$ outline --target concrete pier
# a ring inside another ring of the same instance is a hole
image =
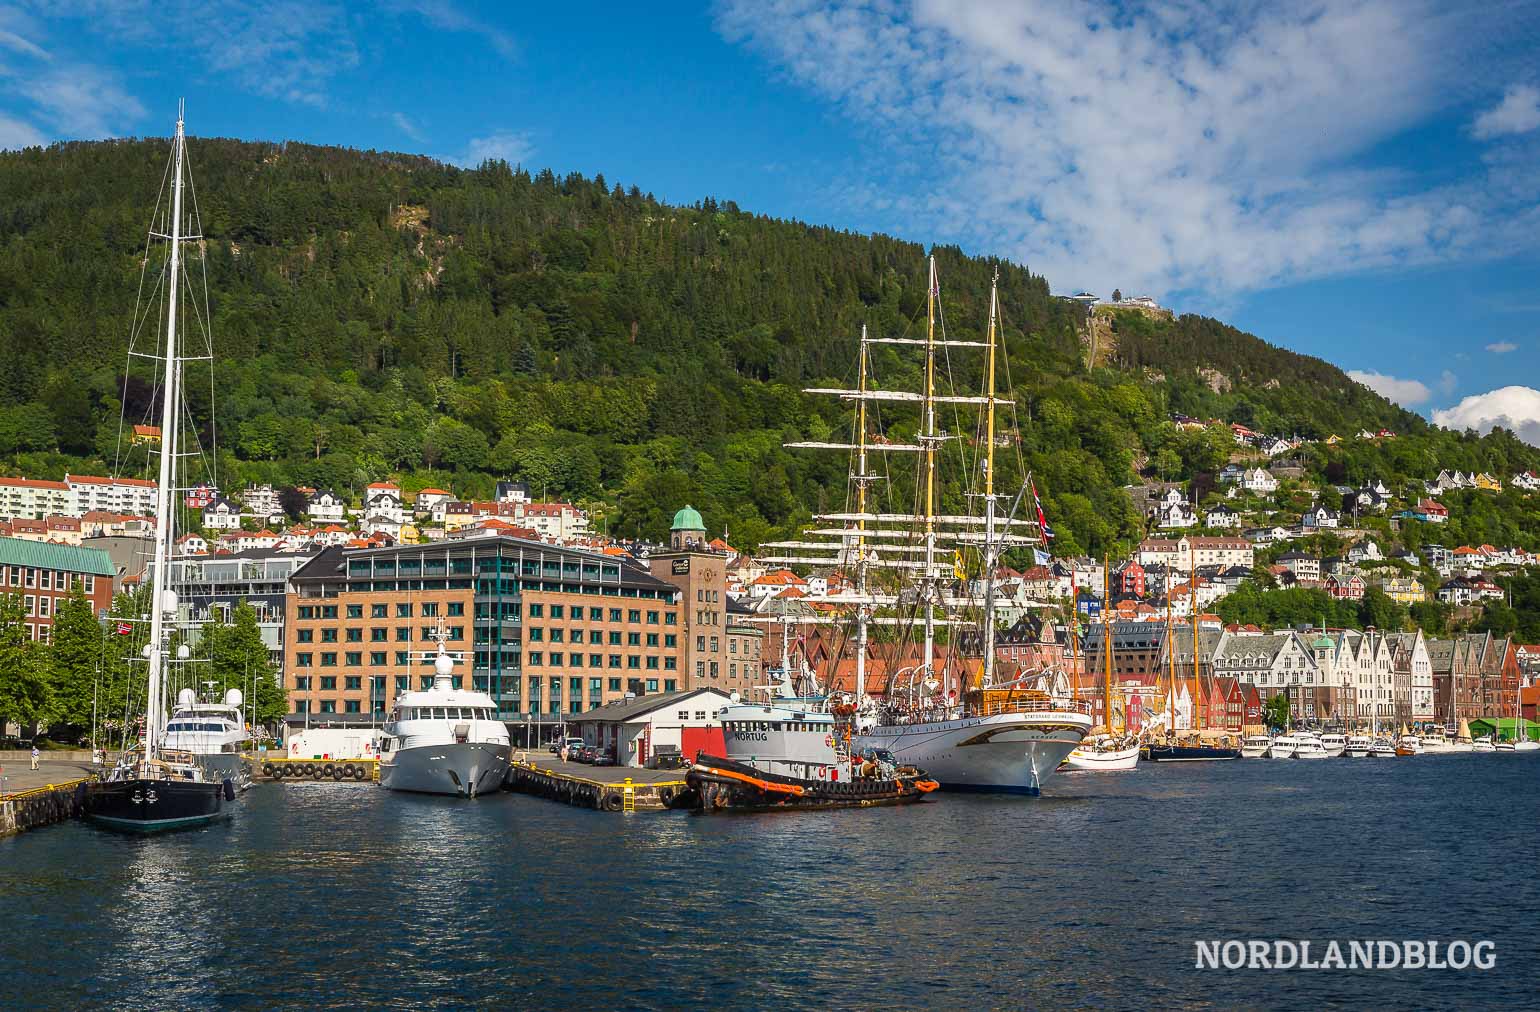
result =
[[[676,805],[687,789],[682,771],[656,771],[627,767],[598,767],[563,761],[553,756],[536,752],[515,752],[506,784],[514,792],[530,794],[576,806],[612,812],[641,811],[649,812],[664,811]]]
[[[1,837],[78,817],[82,813],[76,786],[89,779],[92,769],[90,763],[53,760],[42,761],[37,771],[31,770],[29,759],[7,761],[0,764],[0,836]]]

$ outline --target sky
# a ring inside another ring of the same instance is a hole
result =
[[[1329,359],[1393,400],[1452,427],[1507,426],[1540,445],[1540,4],[1513,0],[1339,0],[1104,3],[1099,0],[718,0],[698,6],[592,2],[576,7],[437,0],[266,2],[150,0],[0,1],[0,149],[111,136],[165,136],[185,95],[189,133],[418,152],[468,166],[490,157],[638,186],[672,202],[730,198],[748,210],[1007,257],[1045,276],[1055,292],[1149,294],[1178,311],[1211,314],[1276,344]]]

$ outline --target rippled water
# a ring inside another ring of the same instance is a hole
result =
[[[766,816],[610,815],[507,794],[467,803],[332,784],[259,785],[220,826],[144,840],[70,823],[0,842],[0,1001],[7,1007],[524,1007],[969,1007],[1235,1008],[1536,1006],[1527,977],[1536,955],[1540,757],[1454,756],[1407,759],[1146,766],[1133,773],[1058,777],[1040,799],[949,796],[911,808]],[[1194,970],[1194,939],[1493,939],[1500,962],[1492,972]]]

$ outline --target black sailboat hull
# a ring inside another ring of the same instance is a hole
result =
[[[157,832],[199,826],[217,819],[223,812],[223,803],[231,790],[222,782],[195,782],[160,779],[130,779],[84,784],[83,810],[87,818],[106,827],[133,832]]]
[[[1144,747],[1142,758],[1153,762],[1165,761],[1169,762],[1192,761],[1219,761],[1237,759],[1241,757],[1240,749],[1205,745],[1198,746],[1185,745],[1151,744]]]

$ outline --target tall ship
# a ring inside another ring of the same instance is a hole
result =
[[[198,289],[183,293],[183,243],[199,241],[196,206],[184,212],[185,142],[183,114],[179,107],[168,172],[171,189],[169,207],[162,201],[157,208],[166,218],[151,226],[150,241],[165,240],[167,252],[163,270],[155,279],[154,296],[164,300],[164,338],[158,354],[130,352],[157,362],[160,442],[148,639],[142,650],[147,666],[143,740],[138,748],[128,748],[104,779],[82,785],[81,800],[84,813],[91,821],[114,829],[149,832],[197,826],[218,818],[235,795],[233,779],[201,764],[193,754],[168,749],[167,701],[175,665],[190,658],[188,644],[174,642],[173,620],[178,610],[178,595],[169,585],[169,565],[176,538],[176,504],[186,406],[181,392],[185,362],[210,356],[187,356],[177,314],[185,297],[196,319],[207,324],[207,304],[198,300]],[[135,310],[136,325],[147,318]],[[193,228],[184,232],[184,214]]]
[[[508,727],[497,717],[496,706],[488,693],[457,689],[452,685],[456,658],[446,650],[447,634],[441,623],[436,633],[437,651],[431,655],[435,674],[429,689],[399,694],[378,746],[380,786],[390,790],[469,797],[500,789],[509,768],[511,744]]]
[[[1013,496],[996,490],[997,411],[1015,401],[995,396],[999,302],[997,273],[992,287],[986,340],[961,340],[937,334],[939,288],[934,255],[929,262],[925,336],[870,337],[862,327],[855,388],[811,388],[808,393],[836,397],[855,406],[850,442],[794,442],[789,447],[847,453],[851,466],[845,511],[815,515],[815,524],[801,539],[767,545],[784,552],[765,561],[839,572],[852,578],[849,588],[825,599],[847,611],[843,616],[809,616],[808,622],[854,627],[854,748],[892,755],[898,764],[923,769],[946,790],[1035,793],[1091,728],[1090,706],[1074,699],[1057,697],[1028,675],[997,679],[995,660],[996,606],[995,581],[1002,550],[1031,549],[1043,542],[1042,520],[1015,519],[1014,513],[1032,484],[1023,465],[1021,487]],[[880,701],[867,696],[867,659],[873,626],[885,629],[890,648],[918,639],[916,662],[901,667],[888,662]],[[879,387],[872,378],[873,351],[921,353],[919,389]],[[979,629],[983,655],[975,667],[948,650],[943,663],[937,648],[937,630],[945,627]],[[941,392],[956,360],[966,362],[981,359],[983,378],[980,393]],[[908,421],[894,428],[896,439],[872,426],[876,409],[885,403],[918,413],[907,439]],[[943,458],[955,458],[965,497],[942,507]],[[916,489],[913,499],[898,503],[890,463],[894,466]],[[938,408],[949,411],[958,430],[976,413],[972,432],[950,431],[938,425]],[[983,594],[968,581],[964,553],[979,561]],[[894,509],[873,504],[872,487],[884,484]]]

